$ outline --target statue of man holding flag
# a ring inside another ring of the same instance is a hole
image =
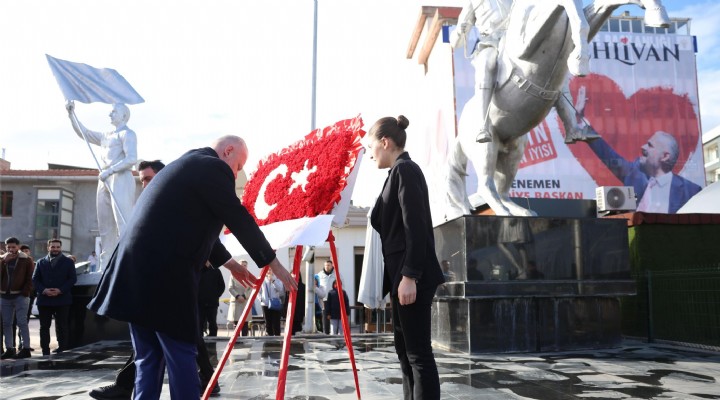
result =
[[[100,172],[96,200],[99,233],[103,250],[100,256],[101,271],[105,267],[130,216],[135,197],[135,184],[131,171],[137,160],[137,140],[135,132],[126,126],[130,116],[130,111],[126,104],[139,104],[145,101],[116,70],[109,68],[96,68],[89,65],[58,59],[46,54],[49,66],[67,102],[66,106],[73,128],[80,138],[86,142]],[[74,100],[87,104],[97,102],[114,105],[109,117],[115,128],[114,132],[102,133],[89,130],[80,123],[74,111]],[[95,154],[90,144],[94,144],[100,147],[100,160]]]
[[[66,107],[73,128],[79,137],[100,147],[98,163],[100,169],[96,200],[99,233],[102,244],[101,265],[104,267],[107,260],[118,243],[119,237],[131,212],[135,197],[135,183],[131,171],[137,160],[137,138],[135,132],[126,125],[130,116],[130,110],[125,104],[115,103],[110,114],[111,123],[117,128],[113,131],[106,133],[92,131],[84,127],[79,121],[74,111],[74,102],[68,100]]]

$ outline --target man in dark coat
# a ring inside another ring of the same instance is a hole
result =
[[[129,323],[136,357],[135,397],[159,398],[162,386],[163,372],[167,361],[171,397],[199,398],[199,382],[195,364],[198,323],[198,285],[200,269],[207,259],[215,265],[224,265],[232,256],[221,246],[220,252],[210,251],[225,224],[259,266],[269,266],[290,291],[296,289],[295,280],[282,265],[252,217],[242,205],[235,192],[235,179],[247,160],[248,151],[245,142],[237,136],[225,136],[216,140],[211,147],[192,150],[165,167],[142,193],[88,307],[98,314]],[[238,263],[227,266],[235,278],[244,285],[252,285],[257,279]]]
[[[330,335],[336,335],[343,334],[344,331],[341,319],[342,309],[341,311],[340,296],[338,289],[337,281],[333,281],[332,286],[332,290],[328,293],[327,308],[327,319],[330,321],[331,329]],[[342,293],[343,300],[345,304],[345,312],[349,317],[350,311],[350,306],[348,296],[345,290],[343,288]]]
[[[32,278],[33,286],[37,294],[37,304],[40,322],[40,344],[43,355],[50,355],[49,347],[50,339],[49,329],[54,315],[55,321],[55,328],[58,344],[57,352],[61,352],[69,348],[69,310],[73,300],[71,291],[77,280],[74,262],[62,253],[62,242],[58,239],[49,239],[48,244],[48,255],[38,260]]]
[[[219,298],[225,290],[225,282],[223,277],[221,271],[208,262],[202,269],[199,286],[199,295],[198,300],[200,328],[199,334],[202,337],[206,325],[208,329],[208,336],[217,336],[218,327],[217,322],[217,313],[219,306]]]

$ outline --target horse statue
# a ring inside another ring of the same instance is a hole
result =
[[[466,111],[479,109],[473,102],[482,101],[477,94],[469,100],[458,123],[458,134],[451,148],[445,173],[447,185],[445,219],[449,220],[471,213],[473,207],[468,199],[465,182],[467,162],[472,159],[478,176],[478,193],[497,215],[532,216],[533,212],[514,203],[508,196],[527,142],[526,134],[544,119],[563,93],[568,93],[568,57],[579,52],[574,50],[579,36],[587,44],[618,7],[631,4],[663,11],[649,20],[646,15],[646,24],[654,26],[667,26],[669,22],[660,0],[596,0],[583,9],[587,27],[583,27],[581,36],[572,30],[578,26],[577,21],[571,22],[579,10],[565,10],[562,6],[572,2],[515,0],[510,11],[507,29],[498,49],[496,80],[487,112],[487,125],[491,131],[491,141],[482,144],[476,141],[477,128],[485,122],[482,115]]]

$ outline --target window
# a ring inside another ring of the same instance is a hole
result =
[[[12,213],[13,191],[0,191],[0,217],[12,217]]]
[[[60,189],[39,189],[36,210],[34,240],[33,251],[37,254],[42,254],[46,252],[47,240],[54,238],[62,239],[63,244],[63,251],[70,253],[72,249],[72,222],[74,199],[74,193]]]

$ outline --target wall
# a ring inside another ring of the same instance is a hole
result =
[[[34,237],[37,197],[38,188],[60,188],[74,193],[73,217],[72,226],[72,243],[70,248],[64,246],[64,254],[74,254],[79,261],[85,261],[94,248],[98,229],[95,199],[97,184],[97,178],[92,176],[67,178],[60,176],[45,177],[39,176],[23,178],[2,176],[2,190],[8,190],[13,191],[13,216],[9,218],[2,218],[0,226],[0,238],[4,239],[10,236],[17,236],[21,242],[32,246]],[[32,254],[36,258],[44,256],[44,254]],[[137,188],[139,193],[139,182]]]

